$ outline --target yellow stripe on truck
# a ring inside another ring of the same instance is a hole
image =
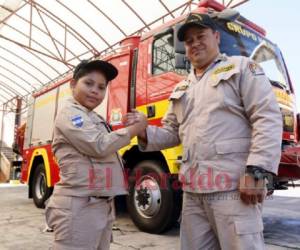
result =
[[[56,100],[56,92],[48,96],[44,97],[37,97],[36,99],[35,108],[39,108],[44,107],[44,106],[49,104],[50,103],[54,103]],[[59,99],[66,97],[71,96],[71,90],[70,88],[66,88],[68,89],[60,90],[59,95]]]
[[[35,104],[35,108],[40,108],[52,102],[55,102],[56,98],[56,93],[53,94],[46,97],[38,98],[37,99]]]
[[[160,101],[147,104],[148,105],[143,105],[136,107],[137,110],[144,113],[146,116],[147,114],[147,106],[155,106],[155,117],[152,117],[147,120],[152,120],[162,118],[166,112],[168,108],[169,103],[168,99],[166,99],[161,101]]]
[[[31,171],[34,159],[38,156],[42,156],[44,162],[46,177],[47,186],[50,187],[51,187],[51,179],[50,168],[48,156],[46,149],[42,148],[39,148],[34,150],[30,161],[28,175],[27,179],[27,183],[29,183],[29,178],[31,174]]]

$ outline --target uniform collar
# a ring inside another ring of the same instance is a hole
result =
[[[78,108],[87,113],[89,113],[92,111],[82,105],[72,96],[67,100],[67,101],[72,104],[73,104]]]
[[[223,54],[219,53],[211,64],[207,67],[205,71],[204,71],[202,76],[204,76],[206,72],[210,70],[215,67],[218,63],[223,61],[227,61],[228,58],[226,54]],[[193,66],[191,66],[191,70],[190,74],[189,74],[187,79],[189,79],[187,80],[193,82],[197,82],[200,80],[198,80]]]
[[[220,52],[214,61],[216,63],[222,61],[227,61],[228,57],[225,53],[221,54]]]

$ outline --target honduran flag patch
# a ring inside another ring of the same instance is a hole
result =
[[[81,115],[76,115],[71,118],[72,123],[75,127],[79,128],[83,126],[83,119]]]

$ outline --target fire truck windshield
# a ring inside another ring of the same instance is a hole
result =
[[[285,89],[290,89],[289,87],[287,74],[279,48],[274,44],[262,37],[256,33],[244,27],[237,23],[229,22],[225,23],[219,23],[218,29],[221,34],[221,38],[220,49],[222,53],[226,53],[228,55],[241,55],[249,57],[261,65],[272,84],[278,87]]]
[[[286,90],[290,90],[290,87],[287,73],[281,53],[277,46],[257,33],[236,22],[228,22],[220,21],[218,24],[218,30],[221,35],[220,52],[225,53],[230,56],[235,55],[240,55],[252,58],[255,61],[261,65],[269,79],[272,85]],[[154,39],[152,51],[153,55],[152,68],[152,74],[156,75],[168,72],[175,72],[182,75],[187,74],[187,71],[181,67],[176,68],[173,32],[169,28],[169,32],[165,32]]]

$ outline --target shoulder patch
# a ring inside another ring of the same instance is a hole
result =
[[[249,69],[251,73],[255,76],[261,75],[265,75],[265,74],[261,66],[258,64],[254,62],[250,62],[248,66]]]
[[[235,65],[233,64],[231,64],[229,65],[217,68],[213,73],[215,75],[225,72],[227,72],[235,68]]]
[[[175,92],[179,91],[183,91],[187,89],[188,87],[188,85],[180,85],[182,86],[178,86],[175,90]]]
[[[189,87],[190,83],[190,81],[188,80],[183,80],[177,84],[173,91],[174,92],[180,91],[184,91]]]
[[[75,115],[71,117],[72,124],[76,127],[79,128],[83,126],[83,123],[84,121],[81,115]]]

